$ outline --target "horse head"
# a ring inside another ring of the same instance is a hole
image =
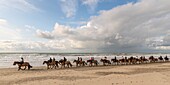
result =
[[[105,60],[103,59],[99,60],[102,62]]]
[[[91,62],[93,60],[87,60],[87,62]]]
[[[45,61],[44,60],[43,65],[46,63],[47,63],[49,62]]]
[[[16,61],[14,61],[13,65],[16,65]]]
[[[73,63],[78,61],[76,60],[74,60]]]

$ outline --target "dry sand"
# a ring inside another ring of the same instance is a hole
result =
[[[170,64],[169,62],[167,63],[156,63],[152,64],[134,65],[114,66],[109,66],[89,67],[83,67],[75,68],[75,67],[67,69],[53,69],[47,70],[46,67],[34,67],[33,69],[24,71],[17,71],[17,68],[8,68],[0,69],[0,85],[170,85]]]

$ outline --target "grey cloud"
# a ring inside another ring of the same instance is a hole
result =
[[[136,3],[131,3],[114,8],[110,10],[101,11],[99,16],[95,16],[91,17],[90,21],[86,25],[76,28],[72,28],[67,26],[56,24],[58,25],[53,28],[55,29],[51,32],[56,38],[56,39],[60,38],[62,40],[70,40],[66,43],[74,44],[78,44],[74,46],[86,49],[94,49],[100,51],[116,51],[116,50],[125,52],[128,51],[141,51],[148,50],[152,51],[156,49],[160,50],[159,47],[164,44],[169,44],[168,39],[165,38],[170,31],[169,27],[170,14],[169,5],[170,7],[170,1],[166,0],[156,0],[158,1],[152,0],[142,0]]]
[[[54,39],[54,37],[51,33],[47,31],[43,31],[37,30],[36,32],[38,37],[40,37],[48,39]]]

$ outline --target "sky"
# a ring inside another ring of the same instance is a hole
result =
[[[166,52],[170,52],[170,8],[170,0],[0,0],[0,52],[85,52],[83,53],[90,52],[145,52],[149,53],[156,52],[162,53]]]

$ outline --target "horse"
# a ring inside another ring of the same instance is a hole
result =
[[[97,65],[99,64],[97,60],[87,60],[87,63],[89,63],[89,66],[93,66],[94,63],[95,66],[99,66]]]
[[[160,61],[161,62],[165,61],[164,60],[162,56],[158,57],[158,58]]]
[[[116,59],[111,59],[111,60],[114,65],[114,62],[117,66],[119,61]]]
[[[73,63],[76,63],[77,68],[79,64],[79,66],[84,66],[88,64],[84,61],[82,61],[74,60]]]
[[[18,67],[18,71],[21,70],[25,70],[28,66],[28,70],[31,70],[29,69],[33,67],[27,62],[22,63],[18,61],[14,61],[13,65],[16,65],[17,63]],[[20,68],[22,67],[26,67],[24,69]]]
[[[61,64],[61,68],[64,67],[64,69],[66,64],[68,68],[73,66],[70,61],[64,61],[62,58],[59,62],[60,66]]]
[[[157,62],[158,60],[159,59],[152,57],[154,56],[150,56],[149,58],[150,62]]]
[[[165,61],[169,61],[169,59],[166,55],[164,58]]]
[[[46,64],[47,65],[47,69],[50,69],[48,68],[53,69],[55,67],[56,70],[56,67],[59,67],[58,64],[60,62],[56,61],[51,62],[47,61],[45,61],[44,60],[43,65]],[[51,68],[51,66],[52,66],[52,67]]]
[[[148,61],[149,60],[144,57],[146,56],[142,57],[142,56],[138,59],[140,59],[141,63],[147,63]]]
[[[104,67],[105,66],[107,62],[107,65],[111,65],[111,64],[110,60],[102,59],[99,61],[103,62]]]
[[[123,64],[127,65],[128,61],[129,60],[122,58],[124,59],[120,59],[117,61],[121,64]]]

